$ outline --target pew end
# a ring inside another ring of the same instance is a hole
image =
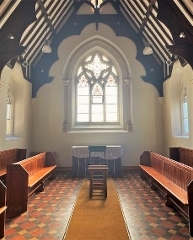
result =
[[[5,225],[6,211],[7,207],[6,206],[6,197],[7,189],[6,187],[0,179],[0,238],[3,238],[4,237],[5,229]]]

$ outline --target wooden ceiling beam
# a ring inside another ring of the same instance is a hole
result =
[[[50,29],[50,31],[53,33],[51,34],[55,33],[55,30],[51,20],[50,21],[50,17],[47,12],[45,7],[44,6],[43,2],[40,0],[37,1],[40,7],[45,19],[47,24]]]
[[[146,15],[142,22],[141,26],[140,27],[139,32],[142,32],[146,25],[150,15],[152,11],[154,5],[156,1],[157,0],[151,0],[151,1],[147,9]]]

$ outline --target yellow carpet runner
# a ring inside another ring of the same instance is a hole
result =
[[[128,231],[127,231],[116,190],[112,179],[107,179],[107,199],[104,199],[104,197],[100,197],[94,196],[91,200],[89,197],[89,179],[84,179],[79,192],[79,193],[73,212],[67,231],[64,237],[64,240],[125,240],[130,239]]]

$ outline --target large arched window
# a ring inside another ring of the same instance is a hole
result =
[[[99,124],[101,123],[106,124],[119,122],[119,115],[118,108],[119,110],[118,87],[119,87],[118,80],[118,74],[116,68],[108,57],[98,52],[94,52],[85,58],[81,63],[78,69],[76,77],[76,122],[80,124],[81,123]]]
[[[63,132],[74,131],[127,131],[131,132],[133,129],[131,89],[132,89],[131,70],[128,62],[122,51],[117,48],[115,49],[113,44],[98,36],[94,38],[88,39],[77,47],[71,54],[65,64],[63,73],[64,99]]]

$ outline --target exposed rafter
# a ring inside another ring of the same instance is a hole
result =
[[[87,24],[95,23],[97,30],[100,23],[104,23],[110,26],[114,30],[117,35],[122,35],[131,39],[135,42],[138,50],[137,57],[149,72],[148,78],[143,81],[154,81],[153,73],[149,71],[149,66],[146,66],[148,62],[152,63],[161,77],[164,71],[164,76],[160,83],[154,83],[158,89],[163,84],[164,78],[168,77],[172,69],[170,66],[165,74],[166,63],[175,61],[177,55],[180,59],[184,59],[184,63],[189,63],[193,68],[193,28],[192,9],[186,0],[175,0],[171,1],[165,0],[135,0],[107,0],[99,1],[95,0],[94,4],[89,0],[13,0],[8,4],[0,17],[1,26],[0,33],[0,73],[7,62],[13,65],[19,55],[21,64],[28,63],[23,65],[31,68],[31,73],[36,72],[38,65],[42,63],[45,58],[41,50],[43,44],[46,39],[52,36],[52,41],[55,51],[52,56],[52,61],[57,58],[57,47],[63,39],[74,34],[78,35]],[[144,56],[140,56],[145,43],[148,41],[153,49],[153,54],[144,60]],[[94,9],[94,14],[78,15],[77,12],[85,3]],[[117,14],[104,14],[103,9],[110,4]],[[33,84],[35,80],[29,75],[28,78]],[[46,66],[48,70],[52,62],[48,62],[50,65]],[[121,26],[117,26],[117,22],[120,22]],[[47,75],[45,78],[49,79]]]
[[[156,0],[151,0],[151,1],[149,5],[145,16],[140,27],[139,32],[142,32],[144,28],[145,27],[147,22],[149,18],[150,13],[151,14],[153,7],[154,3],[155,5]]]

